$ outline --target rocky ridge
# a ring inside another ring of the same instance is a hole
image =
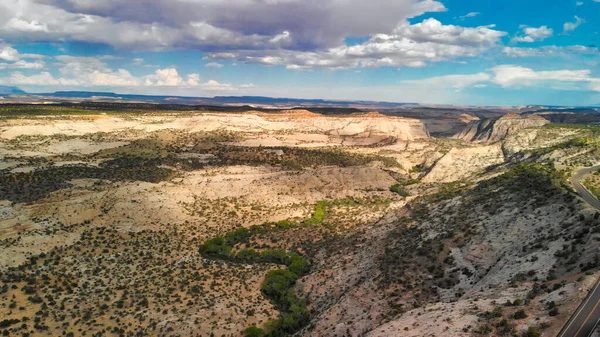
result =
[[[466,127],[458,134],[454,138],[463,140],[468,142],[487,143],[492,143],[502,140],[508,135],[520,130],[527,128],[540,127],[549,123],[550,122],[538,115],[530,115],[526,116],[512,113],[509,113],[499,118],[470,121]]]
[[[42,120],[37,119],[33,120],[24,119],[19,121],[18,125],[10,124],[0,125],[0,138],[12,139],[22,135],[51,135],[55,134],[78,135],[100,132],[112,132],[129,129],[147,132],[168,129],[184,130],[190,132],[206,131],[205,132],[226,129],[236,132],[261,133],[267,132],[280,133],[297,132],[366,138],[373,136],[393,137],[399,140],[412,140],[429,138],[429,134],[423,122],[413,118],[390,117],[371,112],[365,116],[353,115],[331,117],[302,110],[291,110],[275,114],[269,114],[257,112],[248,112],[240,114],[208,113],[195,114],[190,116],[129,116],[125,118],[114,116],[100,116],[96,118],[89,116],[84,119],[72,120],[50,119]]]

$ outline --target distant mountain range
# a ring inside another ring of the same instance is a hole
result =
[[[200,104],[215,105],[246,105],[269,106],[342,106],[346,107],[358,105],[373,106],[383,106],[396,107],[413,103],[396,103],[388,102],[336,100],[312,99],[276,98],[261,96],[226,96],[204,97],[173,96],[151,95],[119,94],[111,92],[64,91],[59,91],[52,93],[41,93],[36,95],[54,97],[100,99],[104,98],[141,101],[150,101],[173,104],[187,104],[196,105]]]
[[[13,95],[18,95],[27,94],[26,92],[21,89],[17,87],[11,86],[1,86],[0,84],[0,96]]]
[[[334,107],[368,109],[393,109],[414,106],[437,108],[445,108],[469,110],[476,107],[447,105],[442,106],[436,105],[426,105],[415,103],[381,102],[377,101],[309,99],[285,98],[277,98],[261,96],[228,96],[200,97],[161,95],[122,94],[111,92],[73,91],[59,91],[48,93],[29,93],[15,86],[0,86],[0,96],[25,96],[25,99],[14,99],[14,103],[23,103],[46,102],[52,97],[51,101],[66,101],[71,102],[76,101],[117,102],[136,102],[170,104],[187,105],[230,106],[240,106],[244,105],[268,108],[307,107],[316,107],[329,108]],[[521,107],[514,107],[514,110],[521,112],[542,112],[566,109],[570,112],[586,113],[580,109],[588,109],[600,106],[600,104],[584,107],[533,106]]]

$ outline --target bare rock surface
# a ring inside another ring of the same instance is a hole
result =
[[[488,119],[481,121],[471,121],[462,132],[455,136],[455,138],[464,140],[469,142],[490,143],[501,141],[509,135],[521,129],[539,127],[549,123],[550,122],[540,116],[534,115],[525,116],[512,113],[509,113],[499,118],[493,119]]]

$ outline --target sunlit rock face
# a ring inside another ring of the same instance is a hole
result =
[[[510,113],[496,119],[489,119],[481,121],[472,121],[466,126],[464,130],[455,136],[455,138],[464,140],[469,142],[490,143],[502,140],[508,135],[523,129],[528,128],[540,127],[549,123],[550,122],[542,117],[535,115],[526,116]]]

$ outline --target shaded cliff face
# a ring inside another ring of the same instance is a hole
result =
[[[508,135],[525,128],[540,127],[549,123],[549,121],[540,116],[534,115],[525,116],[511,113],[508,114],[496,119],[489,119],[481,121],[472,121],[466,126],[464,130],[455,136],[454,138],[461,139],[470,142],[490,143],[502,140]]]

